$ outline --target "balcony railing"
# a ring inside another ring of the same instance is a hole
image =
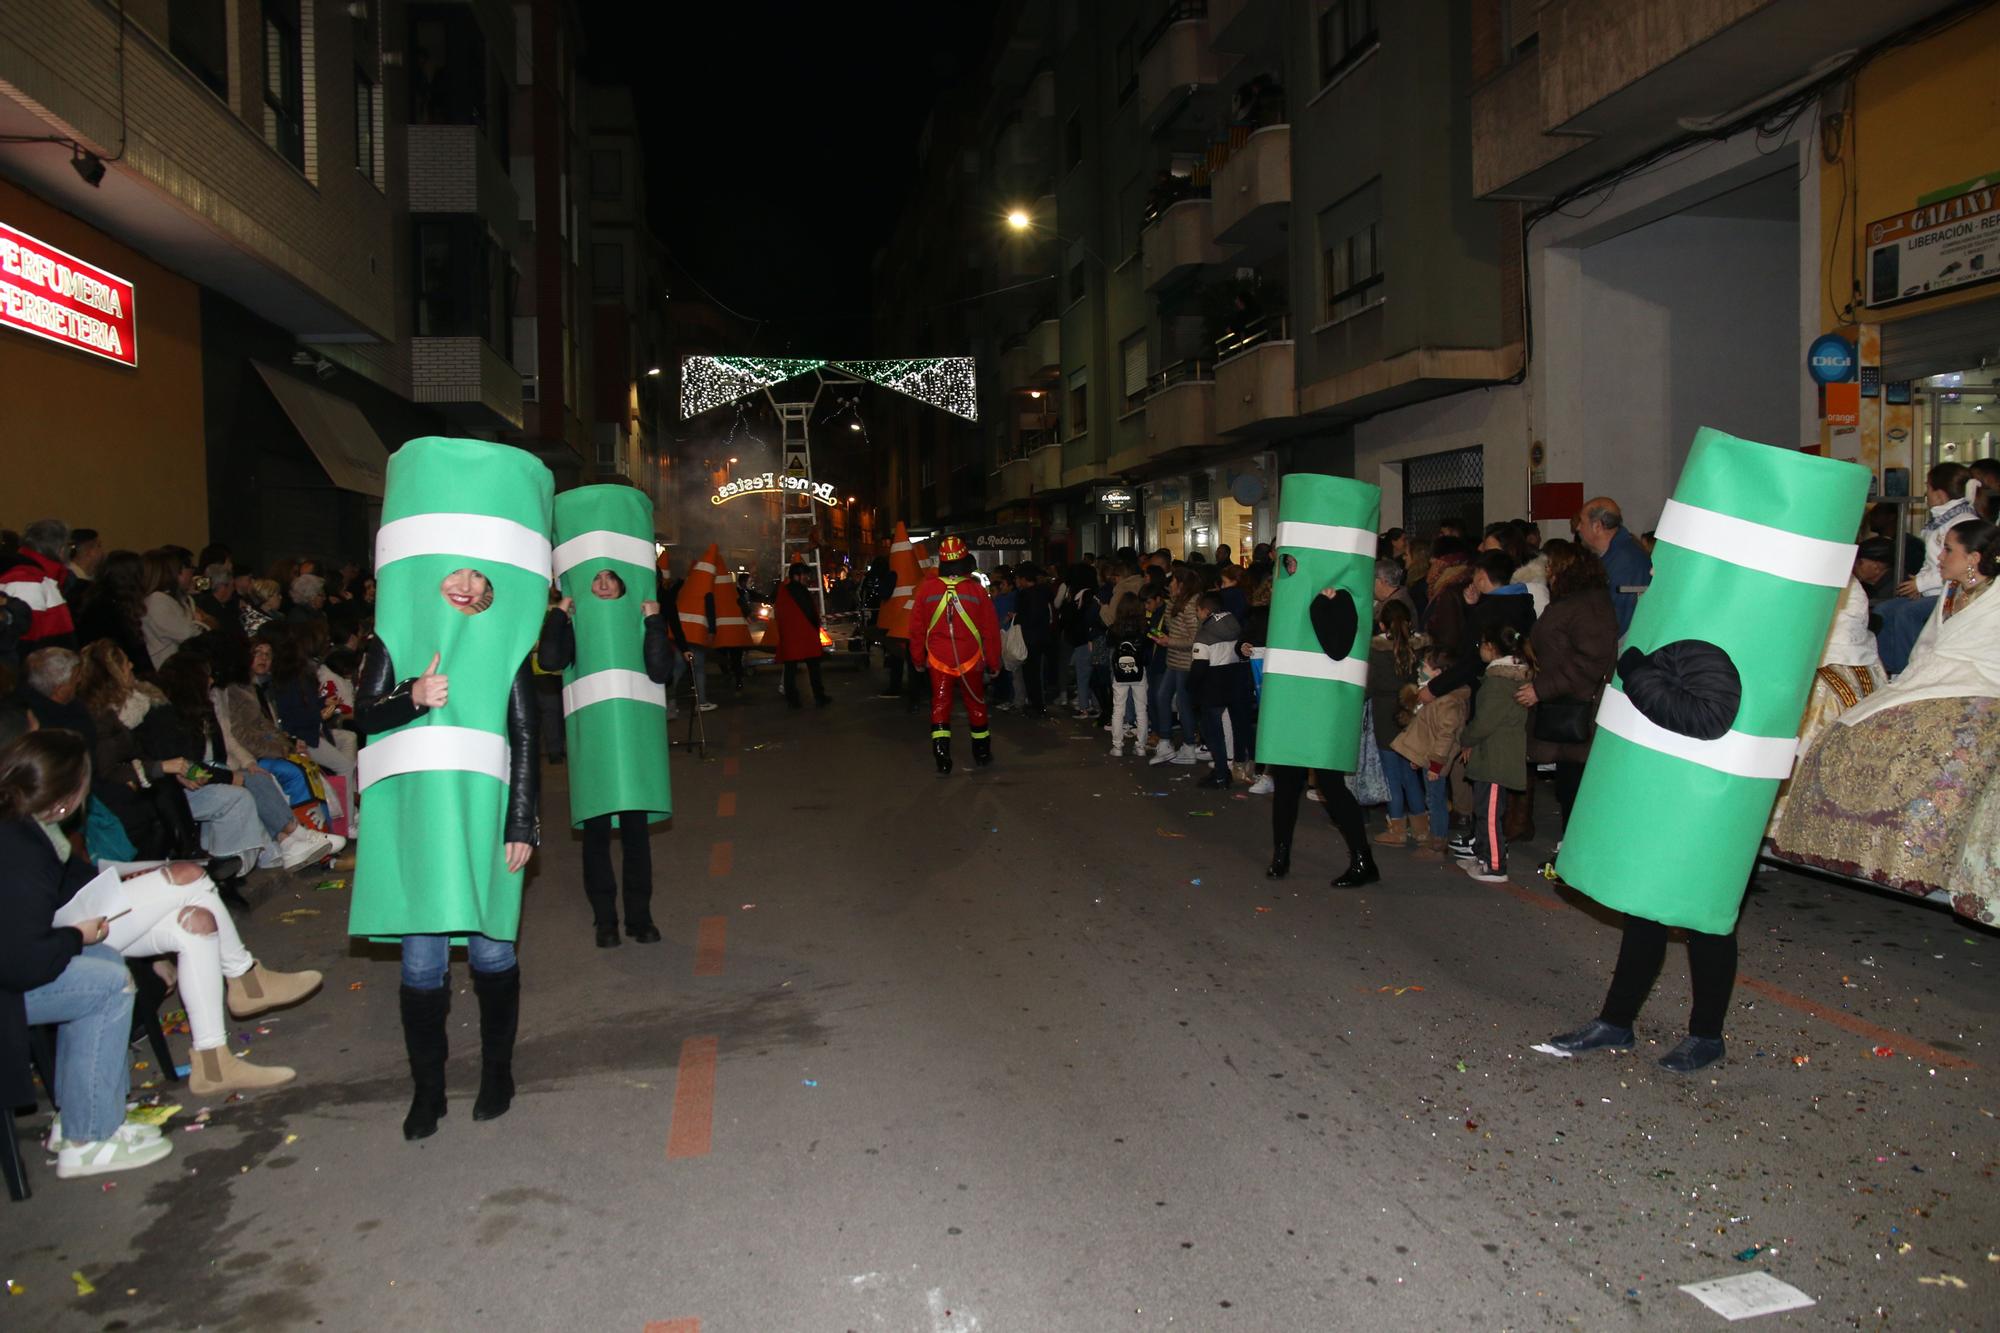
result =
[[[1208,0],[1172,0],[1163,7],[1160,18],[1147,32],[1138,45],[1137,55],[1142,58],[1158,43],[1175,24],[1184,21],[1207,18],[1209,10]]]
[[[1215,340],[1215,359],[1217,363],[1267,341],[1285,341],[1291,338],[1289,313],[1274,313],[1244,322],[1227,330]]]

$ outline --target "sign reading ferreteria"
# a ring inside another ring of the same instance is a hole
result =
[[[136,367],[136,320],[133,284],[0,222],[0,328],[12,329],[131,367]]]
[[[753,494],[777,494],[796,495],[831,507],[839,504],[834,483],[819,483],[806,476],[781,475],[772,471],[738,478],[720,485],[710,497],[710,504],[719,506],[734,499]]]
[[[1865,236],[1868,252],[1866,305],[1878,307],[1932,295],[2000,278],[2000,187],[1985,184],[1869,224]]]

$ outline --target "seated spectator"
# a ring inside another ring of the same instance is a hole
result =
[[[1888,683],[1870,623],[1869,603],[1858,571],[1861,563],[1857,556],[1856,573],[1843,592],[1831,624],[1800,727],[1798,753],[1805,754],[1846,709],[1871,696]],[[1790,779],[1782,782],[1768,827],[1774,831],[1780,823],[1789,800]]]
[[[71,605],[73,617],[87,595],[106,557],[106,549],[97,530],[88,528],[71,529],[66,564],[68,575],[63,591],[66,601]]]
[[[27,606],[30,616],[27,628],[19,635],[18,652],[23,656],[43,646],[76,647],[73,613],[61,589],[69,575],[64,563],[70,537],[69,527],[59,519],[43,519],[30,524],[20,537],[18,549],[0,561],[0,596],[14,599]]]
[[[137,680],[123,652],[111,640],[100,640],[84,648],[76,695],[91,717],[96,736],[92,754],[92,794],[117,819],[138,858],[152,860],[195,857],[200,854],[199,833],[178,778],[186,774],[186,759],[149,760],[142,752],[134,732],[152,708],[166,706],[160,691]]]
[[[1922,565],[1897,588],[1897,598],[1883,603],[1876,609],[1881,621],[1877,644],[1885,667],[1893,678],[1904,670],[1916,640],[1928,621],[1946,582],[1940,563],[1946,532],[1964,520],[1977,517],[1978,483],[1967,466],[1946,462],[1933,467],[1927,477],[1927,497],[1931,513],[1922,530],[1924,553]]]
[[[1895,588],[1890,561],[1893,557],[1894,543],[1887,538],[1868,536],[1859,543],[1854,568],[1855,578],[1861,585],[1871,606],[1895,595]]]
[[[325,580],[315,573],[301,573],[294,578],[289,587],[289,608],[287,612],[287,620],[297,623],[323,614],[326,606]]]
[[[345,776],[355,770],[356,742],[352,731],[336,731],[331,724],[338,711],[338,698],[328,699],[321,688],[316,665],[304,648],[306,624],[292,625],[291,632],[272,635],[269,664],[270,679],[265,693],[281,727],[324,770]]]
[[[77,701],[79,656],[67,648],[45,647],[28,654],[25,673],[16,695],[34,715],[40,727],[69,729],[81,735],[89,742],[95,741],[94,730],[88,711]]]
[[[55,1024],[59,1035],[53,1096],[63,1109],[48,1143],[57,1155],[57,1176],[65,1179],[132,1169],[160,1161],[173,1149],[158,1129],[125,1123],[133,994],[126,966],[116,951],[105,946],[112,925],[100,914],[58,928],[53,918],[94,876],[93,868],[73,851],[58,827],[82,807],[89,785],[88,743],[72,732],[50,729],[19,736],[0,747],[0,1103],[13,1107],[34,1101],[27,1041],[30,1025]]]
[[[1892,682],[1848,706],[1795,767],[1786,807],[1773,839],[1779,855],[1921,896],[1938,890],[1950,896],[1957,912],[1988,924],[2000,924],[2000,676],[2000,596],[1991,591],[2000,574],[2000,527],[1969,518],[1948,529],[1938,564],[1945,588],[1910,655],[1906,670]]]
[[[81,646],[108,640],[116,645],[140,676],[151,676],[152,665],[143,628],[145,613],[145,572],[143,558],[135,552],[121,549],[107,554],[81,607],[78,635]]]
[[[159,669],[189,640],[203,632],[204,627],[196,617],[188,597],[193,577],[191,570],[172,549],[163,547],[147,552],[143,559],[143,606],[142,629],[148,658],[155,670]]]
[[[269,623],[281,616],[282,596],[280,585],[272,579],[256,579],[251,582],[249,597],[243,600],[239,608],[239,615],[246,635],[256,635]]]

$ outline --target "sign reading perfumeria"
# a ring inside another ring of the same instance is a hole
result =
[[[2000,188],[1989,184],[1871,223],[1866,232],[1869,257],[1866,304],[1874,308],[2000,278]]]
[[[0,222],[0,328],[13,329],[131,367],[136,366],[136,328],[133,284]]]
[[[810,477],[783,475],[768,472],[735,479],[723,484],[711,495],[710,504],[718,505],[746,495],[771,493],[792,494],[830,506],[837,505],[836,489],[832,483],[816,483]]]

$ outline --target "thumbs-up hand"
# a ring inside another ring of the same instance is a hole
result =
[[[428,709],[442,707],[447,703],[449,686],[448,677],[438,671],[441,660],[441,653],[434,653],[432,661],[412,687],[412,699],[418,706]]]

